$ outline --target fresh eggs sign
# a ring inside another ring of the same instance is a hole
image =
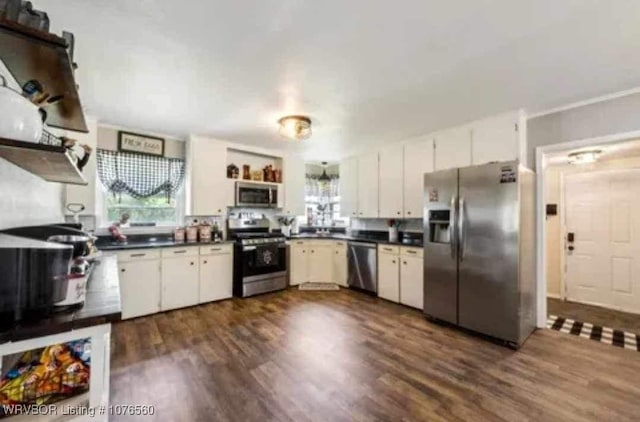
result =
[[[120,131],[118,132],[118,150],[124,152],[129,152],[164,157],[164,139],[160,138]]]

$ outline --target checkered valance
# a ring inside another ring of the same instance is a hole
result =
[[[97,149],[97,163],[98,175],[105,188],[114,195],[126,193],[136,198],[145,198],[164,193],[168,199],[182,186],[185,172],[185,163],[183,159],[159,157],[139,154]]]

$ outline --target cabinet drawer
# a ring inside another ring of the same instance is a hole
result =
[[[300,240],[292,240],[288,242],[290,246],[304,246],[308,243],[306,241]]]
[[[410,256],[422,258],[424,253],[423,249],[421,248],[409,247],[401,247],[400,249],[400,253],[404,256]]]
[[[232,252],[233,246],[232,244],[219,244],[215,245],[201,246],[199,249],[199,255],[206,255],[229,254]]]
[[[380,253],[393,254],[398,255],[400,252],[400,248],[399,246],[389,245],[385,245],[383,244],[378,246],[378,249]]]
[[[199,252],[198,247],[172,247],[170,248],[163,248],[161,254],[162,258],[176,257],[185,256],[198,256]]]
[[[121,251],[117,253],[118,261],[123,262],[141,260],[160,259],[160,250],[156,249],[139,249],[137,250]]]

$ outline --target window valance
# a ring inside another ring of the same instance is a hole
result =
[[[137,198],[146,198],[160,194],[166,194],[168,200],[182,187],[185,171],[185,163],[183,159],[160,157],[101,149],[97,149],[97,168],[100,181],[107,190],[115,195],[125,193]]]

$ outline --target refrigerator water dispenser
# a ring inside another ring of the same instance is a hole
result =
[[[429,210],[429,242],[434,243],[439,243],[450,244],[450,232],[449,228],[450,222],[450,210]]]

